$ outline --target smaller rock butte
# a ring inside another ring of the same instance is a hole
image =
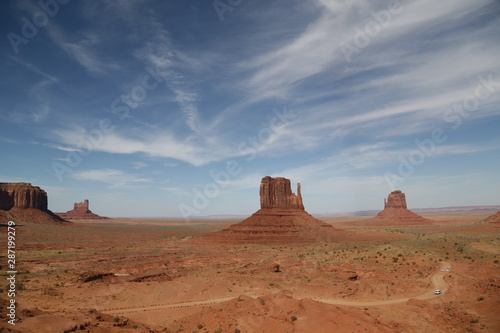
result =
[[[220,242],[239,243],[287,243],[327,241],[337,241],[344,238],[348,232],[335,228],[329,224],[313,217],[305,211],[302,200],[300,183],[297,187],[297,194],[292,193],[290,180],[282,177],[274,178],[267,176],[262,179],[260,187],[260,200],[261,208],[248,218],[225,229],[205,235],[203,239]]]
[[[89,200],[86,199],[82,202],[78,203],[74,203],[74,209],[69,211],[65,213],[55,213],[66,220],[89,220],[106,219],[110,219],[107,217],[103,217],[93,213],[89,208]]]
[[[500,211],[486,218],[484,221],[494,223],[500,223]]]
[[[425,218],[407,209],[406,197],[404,193],[399,190],[397,190],[390,193],[387,199],[384,199],[384,210],[377,214],[377,216],[372,220],[374,225],[430,225],[433,221]]]
[[[23,222],[27,222],[45,224],[59,224],[66,221],[48,210],[48,200],[47,193],[42,189],[29,183],[0,183],[0,221],[6,221],[11,220]]]

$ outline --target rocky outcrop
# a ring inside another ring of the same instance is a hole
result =
[[[294,194],[291,189],[291,180],[281,177],[274,178],[267,176],[262,179],[260,187],[260,201],[262,209],[272,208],[289,209],[296,209],[305,210],[302,201],[300,182],[297,185],[297,195]]]
[[[74,203],[74,209],[69,211],[65,213],[56,213],[61,217],[67,220],[91,220],[106,219],[110,219],[107,217],[103,217],[93,213],[89,208],[89,200],[86,199],[82,202],[78,203]]]
[[[28,222],[46,224],[53,224],[66,221],[48,210],[48,202],[47,193],[42,189],[29,183],[0,183],[0,220],[3,222],[10,220],[22,222]]]
[[[273,178],[267,176],[262,179],[260,189],[260,198],[261,208],[248,218],[223,230],[206,235],[204,239],[218,242],[241,243],[286,243],[332,241],[339,241],[349,233],[335,228],[329,224],[313,217],[304,210],[299,184],[295,195],[291,190],[290,180],[281,177]]]
[[[18,208],[22,209],[33,208],[45,211],[47,210],[48,204],[47,196],[46,192],[39,187],[33,186],[28,183],[0,183],[0,210],[9,210],[13,208]]]
[[[384,199],[384,210],[377,214],[374,220],[366,220],[372,225],[382,225],[386,226],[391,225],[430,225],[433,221],[425,218],[407,209],[406,196],[399,189],[390,193],[387,199]]]
[[[494,223],[500,223],[500,211],[490,216],[483,221]]]
[[[407,209],[406,199],[405,194],[400,191],[401,190],[397,190],[390,193],[387,199],[384,198],[384,209],[391,208],[402,208]]]

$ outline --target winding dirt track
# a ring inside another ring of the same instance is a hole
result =
[[[450,273],[445,271],[447,267],[452,265],[448,262],[442,262],[440,267],[431,276],[432,289],[425,293],[419,296],[378,301],[352,301],[341,299],[333,299],[313,298],[313,300],[324,303],[329,304],[351,306],[370,306],[385,305],[408,302],[411,299],[425,300],[435,298],[440,296],[434,294],[434,290],[439,289],[441,290],[443,294],[448,290],[448,285],[443,278],[446,274]],[[167,304],[128,308],[100,310],[102,313],[109,314],[122,314],[163,309],[174,308],[188,307],[211,304],[221,303],[235,298],[236,297],[226,297],[224,298],[215,298],[206,300],[187,302]],[[445,272],[440,272],[442,268]]]

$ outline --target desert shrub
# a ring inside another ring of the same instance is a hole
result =
[[[475,318],[473,319],[472,320],[471,318],[470,323],[478,323],[479,321],[479,319]]]
[[[119,317],[115,317],[114,316],[113,321],[117,323],[118,321],[119,323],[120,319]]]
[[[477,300],[479,301],[483,301],[484,299],[484,297],[480,296],[482,297],[478,297]]]
[[[241,333],[241,330],[240,330],[236,328],[234,331],[234,333]]]
[[[204,326],[204,324],[199,324],[197,325],[198,329],[202,329]]]
[[[292,322],[297,320],[297,317],[295,316],[291,316],[290,318]]]

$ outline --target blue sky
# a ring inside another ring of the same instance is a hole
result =
[[[48,191],[51,211],[68,211],[74,203],[89,198],[92,210],[100,215],[139,217],[250,214],[259,208],[259,180],[266,175],[283,176],[301,184],[305,207],[311,213],[329,213],[383,208],[383,198],[395,188],[406,192],[409,208],[499,204],[500,192],[500,40],[500,2],[492,0],[346,1],[337,0],[291,1],[234,0],[200,1],[80,1],[3,1],[0,5],[0,93],[0,181],[28,181]]]

